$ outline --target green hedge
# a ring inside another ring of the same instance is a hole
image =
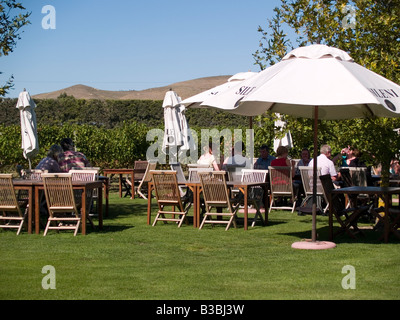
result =
[[[162,101],[144,100],[94,100],[78,99],[64,94],[55,99],[35,99],[38,125],[58,125],[88,124],[109,129],[122,125],[125,122],[135,122],[140,123],[152,128],[160,128],[164,126],[164,114],[162,106]],[[198,126],[210,128],[217,126],[229,127],[248,126],[248,117],[235,115],[222,111],[211,109],[192,109],[188,108],[186,112],[186,116],[191,126]],[[16,108],[17,99],[0,99],[0,123],[7,126],[20,124],[19,112]]]
[[[145,159],[147,149],[149,144],[146,140],[146,136],[148,129],[145,125],[134,123],[128,123],[110,130],[105,128],[87,125],[77,125],[55,126],[41,125],[38,129],[38,135],[40,151],[38,155],[32,160],[32,167],[35,167],[42,158],[45,157],[50,146],[56,143],[59,143],[62,138],[71,137],[75,142],[78,151],[83,152],[88,158],[93,166],[113,168],[132,167],[135,160],[141,159]],[[10,126],[0,125],[0,171],[5,172],[11,170],[15,170],[16,165],[20,164],[27,169],[28,161],[22,156],[21,141],[21,133],[19,124]]]

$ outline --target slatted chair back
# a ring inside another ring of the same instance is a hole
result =
[[[76,170],[71,168],[70,173],[72,173],[72,181],[94,181],[97,179],[98,173],[99,170],[95,169],[78,169]]]
[[[303,188],[304,188],[305,198],[300,206],[299,211],[304,212],[310,212],[310,207],[307,207],[307,205],[312,199],[313,193],[313,189],[314,181],[313,183],[314,169],[312,166],[299,166],[302,182]],[[321,169],[319,166],[317,169],[317,189],[316,193],[317,197],[317,209],[322,212],[326,212],[329,207],[327,197],[322,186],[322,184],[319,178],[321,174]],[[326,204],[325,208],[322,207],[322,199],[324,199]]]
[[[228,173],[228,177],[229,181],[240,181],[242,176],[242,170],[246,169],[244,168],[246,167],[232,164],[230,164],[225,165],[225,166]]]
[[[17,235],[19,235],[21,231],[26,215],[26,209],[24,213],[23,213],[18,202],[12,179],[12,174],[0,174],[0,211],[2,214],[0,217],[0,228],[17,228]]]
[[[344,187],[349,187],[354,186],[353,181],[351,177],[350,171],[349,168],[341,168],[340,171],[341,178],[344,183]]]
[[[41,173],[46,173],[49,171],[47,170],[33,169],[29,171],[31,172],[27,172],[27,175],[29,179],[34,180],[41,181],[42,179],[41,175],[43,174]]]
[[[75,200],[72,184],[72,177],[73,173],[48,173],[46,174],[42,174],[47,205],[48,205],[49,216],[47,224],[45,229],[44,236],[47,235],[48,230],[52,229],[61,230],[74,230],[74,236],[76,236],[80,225],[81,219]],[[51,224],[55,223],[55,225]]]
[[[144,189],[146,189],[147,191],[148,182],[150,182],[152,178],[150,172],[156,169],[157,165],[157,161],[149,161],[147,164],[146,168],[145,173],[142,178],[136,190],[138,195],[144,199],[147,199],[147,197],[144,192],[145,192]],[[136,176],[136,171],[135,173],[135,178]]]
[[[177,177],[178,181],[186,182],[186,178],[185,176],[182,168],[181,163],[172,163],[170,164],[171,170],[178,172],[177,173]]]
[[[288,167],[270,166],[268,170],[269,170],[270,182],[270,188],[271,192],[270,197],[270,205],[269,212],[274,209],[289,210],[294,211],[296,203],[296,198],[294,192],[292,176],[292,167],[286,166]],[[282,197],[290,198],[292,202],[292,206],[283,205],[278,207],[275,198]]]
[[[135,181],[141,181],[145,175],[147,167],[149,162],[144,160],[139,160],[134,162],[134,171]]]
[[[257,221],[257,217],[262,223],[264,226],[264,220],[261,214],[262,209],[265,213],[265,208],[260,209],[264,196],[268,196],[264,193],[264,189],[260,186],[254,186],[249,189],[248,194],[248,203],[254,207],[252,208],[248,208],[248,214],[255,214],[254,218],[252,222],[253,227]],[[268,170],[248,169],[242,169],[242,173],[241,180],[243,182],[267,182]],[[239,209],[239,212],[243,212],[243,209]]]
[[[311,167],[307,166],[299,166],[299,168],[302,180],[304,191],[306,196],[311,196],[313,193],[313,179],[314,169],[311,165]],[[320,196],[324,196],[324,191],[320,180],[319,177],[321,174],[321,169],[319,166],[317,169],[317,195]]]
[[[328,197],[331,193],[335,188],[334,184],[333,184],[331,176],[328,174],[324,175],[319,176],[321,182],[325,193]],[[341,214],[343,210],[345,210],[346,206],[345,199],[343,195],[339,195],[341,196],[334,197],[334,198],[331,205],[333,206],[335,212]]]
[[[242,169],[242,173],[241,180],[243,182],[266,182],[268,173],[268,170],[248,169]]]
[[[70,173],[72,173],[72,181],[96,181],[98,177],[98,175],[99,169],[72,169],[71,168]],[[96,189],[91,189],[87,191],[86,198],[86,211],[89,212],[92,206],[93,200],[97,201],[98,197],[98,190]],[[82,196],[82,190],[74,190],[75,200],[78,207],[79,209],[81,202]]]
[[[204,172],[212,172],[213,170],[213,168],[209,167],[199,167],[197,168],[189,168],[189,172],[188,181],[191,182],[200,183],[200,180],[199,173]]]
[[[159,209],[153,224],[154,227],[158,221],[162,221],[166,222],[169,221],[178,222],[178,227],[182,227],[181,226],[184,220],[187,224],[187,218],[186,216],[190,206],[184,209],[177,181],[176,172],[171,170],[151,170],[150,173],[153,181],[156,198]]]
[[[351,176],[352,181],[354,186],[367,186],[367,168],[365,167],[350,167],[348,168]]]
[[[230,197],[226,182],[226,171],[212,171],[206,172],[204,171],[199,173],[200,180],[202,188],[206,211],[202,222],[200,226],[201,230],[206,223],[214,224],[218,223],[227,225],[225,230],[229,229],[232,223],[233,223],[236,228],[236,213],[239,207],[239,203],[237,203],[235,207]],[[212,212],[212,208],[227,208],[227,212]],[[228,216],[230,220],[219,219],[215,220],[211,218],[214,216]]]

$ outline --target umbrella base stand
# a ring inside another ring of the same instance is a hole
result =
[[[295,249],[302,249],[315,250],[328,249],[335,248],[336,246],[336,244],[332,242],[326,241],[318,241],[306,240],[302,240],[304,241],[294,242],[291,247]]]

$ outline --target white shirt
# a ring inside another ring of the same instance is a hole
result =
[[[321,175],[323,175],[330,174],[332,178],[332,176],[337,176],[337,173],[335,169],[334,163],[328,158],[327,158],[325,154],[320,154],[317,158],[317,167],[320,168],[321,168]],[[313,160],[312,158],[308,166],[312,167],[313,165]]]
[[[214,167],[214,163],[216,166],[216,161],[214,155],[210,154],[211,153],[207,153],[205,154],[204,154],[198,159],[197,164],[208,165],[210,167]]]

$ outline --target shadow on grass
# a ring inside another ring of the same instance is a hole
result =
[[[331,241],[337,244],[346,243],[355,243],[370,244],[379,245],[385,242],[381,239],[382,233],[379,231],[375,231],[371,228],[372,229],[362,229],[361,232],[355,234],[356,238],[355,239],[345,232],[336,235],[333,240],[330,240],[330,235],[329,226],[325,226],[317,229],[317,241]],[[311,224],[309,231],[283,233],[279,233],[283,235],[288,235],[296,237],[300,239],[311,239],[312,237]],[[389,239],[389,243],[395,243],[400,244],[400,241],[392,235]],[[340,229],[339,227],[333,227],[333,234],[335,235]]]

